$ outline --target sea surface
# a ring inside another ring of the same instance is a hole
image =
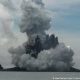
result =
[[[51,72],[0,72],[0,80],[62,80],[60,79],[53,79],[56,78],[74,78],[72,79],[61,79],[64,80],[80,80],[80,79],[73,79],[76,78],[80,78],[80,73],[73,73],[69,72],[71,73],[67,72],[64,73],[62,72],[57,73],[59,72],[55,73]]]

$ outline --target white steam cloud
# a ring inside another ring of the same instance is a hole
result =
[[[19,47],[15,49],[11,49],[10,53],[11,52],[12,53],[13,61],[12,62],[13,64],[22,68],[25,68],[26,70],[30,70],[34,71],[39,70],[37,71],[44,70],[51,70],[49,69],[57,71],[62,71],[69,70],[70,67],[73,66],[72,60],[73,61],[72,57],[74,53],[73,52],[70,48],[68,48],[62,43],[60,44],[54,49],[44,50],[40,52],[37,58],[38,59],[36,59],[32,57],[28,54],[25,54],[25,51],[23,47]]]
[[[0,43],[1,45],[5,43],[10,40],[14,39],[15,37],[12,32],[10,28],[12,22],[11,17],[11,16],[5,7],[1,4],[0,5]]]
[[[26,40],[25,35],[18,31],[16,31],[17,27],[16,29],[17,26],[17,23],[15,24],[16,21],[19,21],[17,20],[15,21],[16,16],[15,18],[16,15],[14,14],[17,14],[17,10],[16,12],[17,7],[18,6],[13,5],[14,0],[0,0],[0,63],[4,68],[8,68],[12,66],[11,61],[11,56],[9,52],[8,53],[8,49],[12,46],[18,46],[23,43],[23,40]],[[15,8],[13,7],[15,6]]]

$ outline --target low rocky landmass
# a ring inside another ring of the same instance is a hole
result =
[[[36,69],[36,71],[24,69],[22,68],[16,67],[4,69],[0,66],[0,71],[6,71],[19,72],[60,72],[58,71],[53,70],[55,69],[50,69],[37,71]],[[65,72],[80,72],[80,70],[73,67],[72,67],[68,70],[63,71]]]

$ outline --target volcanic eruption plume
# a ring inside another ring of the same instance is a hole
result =
[[[23,44],[24,45],[17,47],[19,48],[10,48],[9,51],[12,55],[12,62],[15,66],[26,69],[26,70],[31,71],[66,71],[70,69],[73,65],[73,58],[72,58],[74,53],[71,48],[66,47],[64,43],[59,43],[58,39],[59,38],[54,35],[55,34],[50,35],[46,34],[46,32],[51,26],[50,27],[51,18],[50,14],[48,12],[45,8],[44,3],[43,4],[42,0],[34,0],[26,1],[24,0],[22,4],[22,11],[23,13],[20,25],[19,25],[21,32],[26,33],[28,37],[28,41]]]

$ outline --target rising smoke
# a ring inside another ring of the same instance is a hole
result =
[[[46,35],[45,32],[47,30],[50,28],[50,24],[51,18],[49,14],[48,16],[48,14],[44,8],[45,7],[41,7],[37,5],[39,4],[35,4],[38,3],[38,0],[30,0],[32,1],[24,2],[22,6],[23,12],[23,14],[21,22],[20,28],[22,32],[26,32],[30,40],[32,37],[32,39],[36,37],[38,34],[40,38],[41,36],[41,39],[44,39],[45,35]],[[41,0],[39,0],[39,3],[41,3],[41,6],[42,4]],[[34,3],[35,1],[36,3]]]
[[[22,5],[22,9],[23,13],[22,18],[20,25],[20,28],[21,32],[26,33],[29,39],[28,38],[28,42],[24,43],[23,45],[18,47],[19,48],[10,48],[9,51],[12,55],[12,62],[15,66],[26,69],[26,70],[31,71],[45,71],[43,70],[48,71],[62,71],[69,70],[69,68],[73,66],[73,58],[72,58],[74,53],[71,48],[66,47],[64,44],[65,43],[60,43],[58,42],[58,38],[53,35],[55,34],[50,35],[50,36],[46,34],[46,31],[51,27],[50,25],[51,17],[45,8],[43,3],[42,0],[32,0],[28,1],[23,1]]]

